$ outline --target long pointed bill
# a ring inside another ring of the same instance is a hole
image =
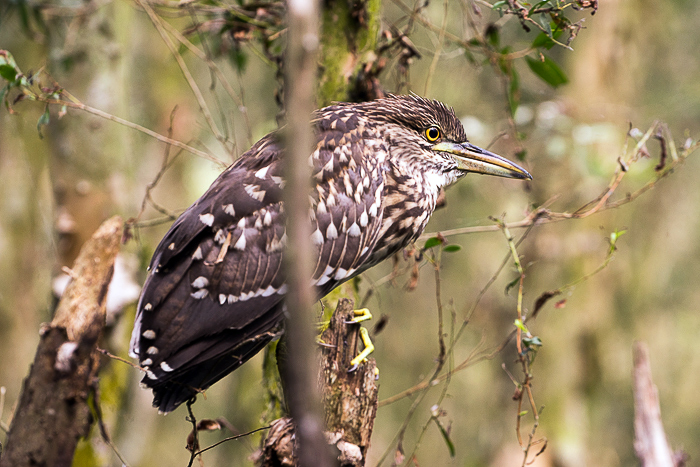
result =
[[[458,164],[458,168],[465,171],[476,173],[492,175],[503,177],[530,180],[533,178],[526,170],[512,162],[498,155],[478,147],[469,143],[463,143],[441,142],[432,147],[433,151],[445,152],[454,156]]]

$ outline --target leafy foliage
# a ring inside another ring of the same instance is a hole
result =
[[[528,56],[525,59],[531,71],[552,87],[555,88],[568,83],[568,79],[565,73],[555,61],[548,57],[542,55],[540,60],[535,59]]]

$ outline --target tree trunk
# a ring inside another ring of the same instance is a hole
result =
[[[105,324],[105,301],[115,259],[121,243],[123,224],[119,217],[114,217],[104,223],[82,249],[72,271],[72,282],[68,285],[52,322],[41,329],[41,338],[29,376],[25,379],[18,406],[9,431],[6,448],[0,460],[0,467],[44,466],[58,467],[71,465],[77,441],[88,434],[92,419],[89,401],[96,381],[99,362],[95,346]]]
[[[353,317],[353,301],[346,299],[341,299],[328,327],[321,337],[321,366],[319,377],[325,410],[326,434],[326,441],[337,448],[338,465],[342,467],[357,467],[364,466],[376,415],[378,400],[377,368],[374,359],[369,359],[352,372],[350,362],[357,355],[360,330],[360,325],[352,322]],[[294,424],[290,418],[283,418],[273,422],[264,444],[260,463],[261,467],[286,466],[296,466]]]
[[[364,67],[375,60],[374,52],[377,44],[380,24],[380,14],[381,0],[329,0],[324,2],[322,14],[321,39],[322,46],[320,56],[321,76],[317,95],[319,108],[337,101],[359,101],[370,100],[380,96],[374,79],[368,76]]]

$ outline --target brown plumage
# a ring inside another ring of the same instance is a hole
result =
[[[286,285],[281,265],[286,240],[282,172],[283,149],[277,131],[264,137],[219,176],[206,193],[178,218],[155,251],[139,303],[131,344],[131,353],[147,371],[142,382],[154,391],[154,406],[167,413],[240,366],[281,332]],[[404,247],[421,235],[433,211],[441,188],[472,172],[524,179],[532,178],[525,170],[496,155],[469,144],[463,128],[453,111],[442,103],[413,96],[394,96],[360,104],[338,104],[318,110],[313,121],[318,143],[309,160],[313,174],[309,216],[313,231],[311,240],[318,250],[317,264],[310,282],[319,297]]]

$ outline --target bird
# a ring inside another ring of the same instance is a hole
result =
[[[170,412],[236,369],[283,332],[287,287],[282,262],[286,243],[283,163],[285,152],[281,129],[263,137],[219,175],[206,192],[175,221],[154,252],[137,307],[129,352],[145,373],[141,383],[153,391],[153,405],[163,413]],[[471,172],[531,181],[532,176],[523,168],[505,158],[471,144],[454,110],[439,101],[412,95],[392,95],[361,103],[336,103],[316,111],[310,119],[317,144],[308,151],[312,175],[309,194],[310,240],[316,251],[316,264],[309,283],[319,299],[341,284],[418,240],[435,209],[440,191]]]

